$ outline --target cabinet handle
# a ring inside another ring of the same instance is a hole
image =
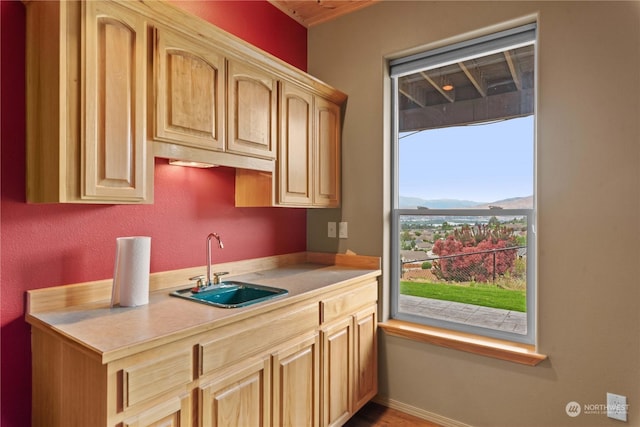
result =
[[[197,378],[201,377],[203,374],[203,365],[204,349],[202,345],[201,344],[197,344],[194,353],[194,357],[197,359],[195,364],[193,365],[196,367],[197,373]]]

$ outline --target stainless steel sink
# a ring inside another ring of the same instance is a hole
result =
[[[224,308],[237,308],[255,304],[288,294],[286,289],[277,288],[237,281],[224,281],[219,284],[202,288],[188,288],[171,292],[170,295],[201,303]]]

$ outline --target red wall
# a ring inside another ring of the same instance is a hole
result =
[[[34,205],[25,203],[25,67],[25,9],[21,2],[2,0],[1,9],[1,134],[0,276],[1,366],[1,426],[30,426],[30,358],[29,327],[24,320],[25,290],[65,284],[112,278],[116,236],[147,235],[152,237],[151,272],[205,265],[205,236],[214,230],[222,236],[226,248],[213,251],[214,262],[230,261],[306,250],[306,212],[302,209],[258,208],[234,208],[234,170],[229,168],[197,169],[170,166],[164,159],[156,159],[155,176],[155,204],[142,206],[64,205]],[[203,1],[173,2],[301,69],[306,69],[306,29],[265,1]]]

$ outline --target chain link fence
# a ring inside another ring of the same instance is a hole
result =
[[[499,248],[487,250],[473,251],[471,247],[469,252],[433,257],[417,260],[402,259],[402,280],[415,280],[435,282],[476,282],[497,284],[509,288],[520,288],[526,280],[526,246],[513,246],[506,248]]]

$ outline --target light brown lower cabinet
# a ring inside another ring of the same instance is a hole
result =
[[[247,361],[239,363],[226,372],[217,375],[211,380],[199,388],[199,406],[201,418],[200,426],[230,427],[241,426],[268,426],[270,403],[270,362],[268,357]]]
[[[322,330],[323,341],[323,426],[340,426],[347,420],[353,412],[353,394],[354,374],[353,367],[354,363],[353,352],[354,345],[353,330],[353,319],[349,317],[330,324]]]
[[[355,375],[354,392],[354,407],[359,409],[363,406],[377,394],[378,389],[377,372],[378,368],[377,361],[377,305],[374,304],[355,314],[354,319],[355,328],[354,345],[354,371]]]
[[[276,351],[273,355],[273,426],[291,427],[304,426],[317,427],[319,423],[319,342],[318,333],[299,340],[294,340]]]
[[[234,365],[224,372],[214,375],[212,380],[206,382],[199,389],[199,404],[202,426],[230,427],[243,426],[318,426],[319,380],[318,360],[319,354],[318,334],[314,334],[309,336],[292,340],[269,355]]]
[[[341,426],[377,392],[377,280],[367,279],[327,293],[258,313],[254,316],[174,340],[164,336],[161,345],[142,345],[141,351],[111,360],[85,346],[42,325],[32,325],[33,381],[33,426],[178,427],[270,426],[297,427]]]
[[[341,426],[359,409],[377,394],[377,307],[375,304],[355,314],[327,324],[322,330],[323,371],[323,427]]]

